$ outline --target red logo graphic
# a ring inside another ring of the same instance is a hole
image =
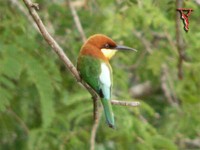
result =
[[[183,20],[184,25],[184,29],[187,33],[189,29],[189,17],[191,13],[193,10],[191,9],[180,8],[176,10],[179,11],[181,16],[182,21]]]

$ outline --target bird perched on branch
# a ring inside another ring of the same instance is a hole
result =
[[[113,57],[117,50],[118,51],[132,50],[136,51],[135,49],[131,48],[125,46],[117,45],[113,40],[106,36],[101,34],[95,34],[88,39],[82,47],[78,58],[77,67],[78,70],[82,79],[87,83],[97,92],[101,99],[102,104],[104,109],[106,120],[109,127],[114,128],[115,126],[114,116],[111,105],[111,101],[112,77],[112,69],[110,65],[109,60]]]

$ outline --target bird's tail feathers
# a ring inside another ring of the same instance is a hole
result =
[[[107,123],[109,126],[109,127],[114,128],[115,128],[114,114],[113,113],[110,100],[103,98],[101,99],[103,106],[104,110]]]

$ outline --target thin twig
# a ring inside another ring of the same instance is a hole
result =
[[[169,87],[168,83],[170,84],[168,78],[168,69],[166,64],[162,64],[162,70],[161,83],[161,87],[167,100],[170,105],[174,106],[178,106],[178,100],[176,98],[174,92],[173,94],[173,89],[169,88],[171,87],[171,84]]]
[[[170,45],[172,50],[174,51],[172,52],[176,52],[177,55],[177,49],[176,44],[172,37],[171,36],[168,32],[169,31],[165,30],[164,33],[165,34],[168,41]]]
[[[137,69],[138,67],[141,63],[145,57],[147,53],[147,51],[142,51],[140,55],[138,56],[137,60],[134,65],[133,65],[129,67],[128,68],[128,69],[133,70]]]
[[[12,4],[13,5],[17,7],[27,18],[28,20],[34,28],[38,31],[39,31],[38,27],[37,26],[30,16],[27,12],[25,8],[20,4],[19,0],[10,0],[10,1]]]
[[[97,130],[99,125],[102,113],[102,111],[99,111],[99,112],[96,116],[93,126],[91,132],[90,146],[90,150],[95,150],[95,142]]]
[[[179,11],[177,11],[176,14],[176,40],[177,48],[179,55],[178,66],[177,64],[178,68],[178,75],[179,79],[182,79],[183,77],[183,69],[182,64],[183,66],[183,61],[185,60],[185,56],[184,43],[183,38],[181,33],[180,16]],[[183,0],[176,0],[176,6],[177,10],[178,8],[182,8],[183,2]]]
[[[143,37],[141,32],[135,31],[133,31],[133,33],[140,41],[141,39],[141,41],[145,47],[146,51],[151,54],[153,51],[151,48],[152,47],[150,42],[145,38]]]
[[[163,64],[162,67],[162,71],[161,82],[161,86],[165,96],[169,104],[172,105],[174,104],[173,99],[171,96],[171,93],[168,88],[167,83],[166,70],[167,72],[166,68],[166,64]]]
[[[77,14],[76,10],[72,4],[70,0],[67,0],[71,11],[72,13],[73,18],[76,26],[81,36],[83,43],[86,41],[86,37],[84,32],[79,18]]]
[[[88,0],[84,0],[84,8],[87,9],[88,7]]]
[[[94,97],[92,97],[93,101],[93,114],[94,120],[97,120],[98,118],[98,100]]]
[[[180,104],[179,103],[179,100],[177,98],[174,87],[173,83],[173,79],[172,81],[170,74],[169,76],[170,70],[169,72],[169,68],[165,63],[166,67],[166,70],[164,71],[166,75],[169,89],[170,89],[172,98],[176,105]]]
[[[111,100],[111,103],[114,105],[119,105],[126,106],[130,106],[135,107],[140,105],[140,103],[139,102],[127,101]]]
[[[8,108],[7,111],[9,113],[16,119],[19,124],[21,124],[22,127],[27,135],[29,134],[29,129],[25,122],[10,108]]]
[[[130,67],[129,68],[129,69],[134,70],[138,67],[145,57],[145,56],[147,53],[152,54],[153,51],[151,47],[152,47],[151,43],[145,38],[143,37],[141,32],[137,31],[134,30],[133,32],[134,36],[135,36],[141,41],[145,48],[145,51],[142,51],[142,52],[138,58],[135,64]]]
[[[187,149],[192,149],[190,150],[195,149],[200,149],[200,138],[192,139],[187,138],[185,139],[181,139],[179,143],[181,144],[179,145],[184,145],[184,148]]]

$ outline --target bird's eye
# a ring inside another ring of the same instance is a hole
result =
[[[110,47],[108,43],[107,42],[104,46],[105,48],[109,48]]]

